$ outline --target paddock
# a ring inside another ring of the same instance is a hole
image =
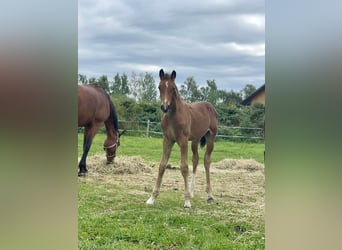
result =
[[[87,161],[88,171],[86,176],[78,179],[78,249],[189,249],[193,248],[200,249],[264,249],[265,241],[265,177],[262,153],[264,149],[264,144],[230,142],[220,140],[216,142],[210,170],[215,204],[207,204],[205,191],[206,183],[203,162],[199,164],[196,177],[195,195],[192,201],[192,206],[190,210],[183,209],[184,182],[180,171],[179,148],[175,147],[164,176],[160,195],[153,206],[149,206],[144,203],[152,192],[157,175],[161,153],[160,146],[161,138],[150,138],[125,135],[121,137],[122,142],[116,158],[113,164],[106,164],[106,157],[101,145],[106,135],[100,133],[94,138],[94,142]],[[79,152],[78,156],[81,157],[82,147],[82,134],[79,134]],[[201,149],[199,153],[201,160],[205,151]]]
[[[235,212],[239,213],[238,218],[244,218],[248,221],[252,220],[256,222],[264,219],[265,205],[265,183],[264,165],[252,159],[227,159],[221,161],[212,163],[211,172],[214,190],[213,192],[217,198],[216,204],[212,204],[213,213],[222,213],[222,215],[230,216],[234,217],[234,211],[222,211],[220,207],[232,206],[238,208]],[[139,203],[143,204],[152,190],[158,171],[158,162],[148,162],[139,156],[129,156],[131,157],[118,156],[115,160],[114,164],[106,164],[106,158],[99,154],[88,157],[88,173],[86,177],[78,180],[79,184],[85,184],[89,183],[107,185],[123,186],[127,193],[136,195]],[[170,191],[176,195],[174,196],[182,197],[184,190],[183,179],[179,170],[179,166],[169,164],[167,168],[161,188],[165,193],[161,193],[160,198],[157,203],[162,203],[167,206]],[[204,203],[206,195],[205,190],[206,185],[205,176],[205,172],[203,164],[199,164],[198,168],[197,179],[198,183],[195,188],[195,195],[194,200],[198,203]]]

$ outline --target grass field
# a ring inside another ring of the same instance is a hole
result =
[[[93,142],[88,163],[89,173],[87,177],[78,179],[79,189],[78,199],[79,213],[79,244],[79,249],[264,249],[264,176],[263,171],[251,171],[244,169],[240,170],[235,168],[230,170],[214,168],[211,169],[212,182],[216,203],[210,205],[206,204],[205,183],[203,164],[203,154],[204,150],[200,150],[200,165],[198,171],[197,184],[191,210],[183,210],[184,194],[184,184],[179,170],[168,169],[165,174],[160,194],[154,206],[146,206],[145,202],[149,196],[155,183],[161,152],[161,138],[122,136],[121,145],[117,153],[118,158],[129,159],[134,156],[141,156],[143,162],[152,171],[135,174],[110,174],[110,169],[115,167],[104,164],[105,158],[102,146],[105,136],[99,133]],[[225,141],[217,141],[211,160],[215,163],[226,158],[245,159],[252,158],[263,164],[264,144],[233,143]],[[179,148],[175,144],[170,161],[174,165],[179,165]],[[79,151],[81,156],[82,135],[78,137]],[[190,155],[189,164],[191,164],[191,153]]]
[[[145,160],[159,162],[161,158],[162,150],[162,138],[152,138],[129,136],[123,135],[120,139],[121,145],[117,152],[117,156],[134,156],[138,155],[142,156]],[[231,142],[223,140],[215,142],[214,150],[212,154],[212,162],[216,162],[226,158],[243,159],[254,159],[261,163],[264,163],[263,151],[264,153],[264,144],[258,143]],[[104,153],[103,148],[103,143],[107,135],[98,133],[95,137],[89,153],[89,155],[102,154]],[[179,164],[180,158],[180,153],[178,145],[176,143],[172,151],[170,159],[170,163],[175,164]],[[78,155],[82,156],[83,135],[78,133]],[[199,149],[200,161],[203,160],[205,149]],[[189,163],[191,163],[191,150],[189,145]]]

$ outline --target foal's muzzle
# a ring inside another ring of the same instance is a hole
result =
[[[168,113],[167,112],[169,109],[169,105],[163,104],[162,106],[161,104],[161,109],[164,113]]]

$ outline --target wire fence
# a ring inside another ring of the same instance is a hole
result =
[[[264,142],[264,128],[250,127],[238,127],[219,125],[218,130],[217,139],[228,140],[233,141],[256,142]],[[162,138],[163,134],[160,122],[142,121],[125,121],[119,120],[119,126],[120,130],[126,130],[125,134],[134,136],[157,137]],[[103,126],[99,131],[99,133],[105,133],[105,129]],[[79,128],[79,132],[83,132],[83,128]]]

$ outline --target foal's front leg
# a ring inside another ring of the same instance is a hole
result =
[[[163,142],[163,152],[162,159],[159,166],[159,171],[155,187],[151,196],[146,202],[146,204],[151,205],[153,205],[156,198],[159,194],[162,180],[170,155],[174,142],[169,140],[164,137]]]
[[[184,208],[191,208],[191,201],[190,203],[191,195],[189,190],[188,175],[189,177],[188,160],[188,141],[186,137],[178,142],[180,147],[181,153],[181,167],[180,165],[182,175],[184,180],[185,190],[185,199]]]

